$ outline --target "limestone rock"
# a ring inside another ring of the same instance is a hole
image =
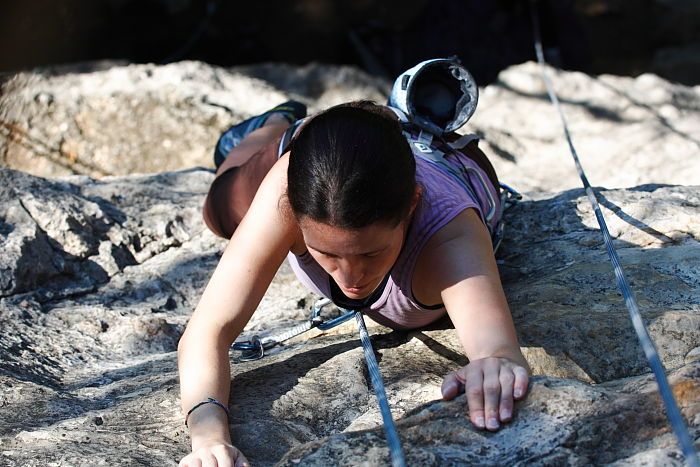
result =
[[[632,78],[604,75],[596,77],[574,72],[565,72],[547,68],[567,120],[581,162],[592,185],[610,188],[635,186],[652,183],[700,185],[700,161],[695,156],[700,147],[700,87],[693,88],[671,83],[653,75],[647,74]],[[484,135],[483,150],[493,158],[501,180],[522,191],[540,191],[557,192],[581,186],[563,132],[559,116],[549,101],[537,63],[526,63],[502,71],[498,81],[481,92],[478,109],[464,130]]]
[[[669,448],[676,443],[664,417],[663,408],[652,378],[644,376],[598,386],[591,386],[570,380],[534,378],[528,398],[517,406],[518,416],[508,426],[495,433],[483,432],[473,428],[464,415],[465,396],[450,402],[434,402],[420,406],[400,420],[397,425],[408,465],[449,466],[474,465],[572,465],[576,466],[610,464],[619,465],[639,465],[644,461],[651,465],[682,465],[682,459]],[[307,465],[313,466],[392,465],[381,429],[336,435],[292,449],[277,465],[282,466]],[[673,387],[685,417],[692,419],[700,414],[698,375],[700,367],[697,363],[682,368],[671,376]],[[640,444],[645,446],[644,452],[637,451]]]
[[[607,257],[593,212],[582,190],[572,190],[554,196],[522,203],[509,212],[508,239],[504,244],[501,270],[513,316],[519,324],[521,342],[526,346],[543,347],[549,355],[558,355],[573,362],[592,380],[599,382],[646,372],[645,359],[636,341],[627,312],[616,285],[612,267]],[[601,206],[627,277],[652,334],[667,365],[678,368],[700,339],[700,292],[697,269],[700,256],[698,210],[700,206],[700,188],[649,185],[627,190],[601,190],[599,196]],[[535,214],[541,202],[547,205],[547,215]],[[577,378],[578,369],[569,374],[557,375]]]
[[[304,67],[270,64],[225,69],[196,62],[183,62],[164,66],[144,65],[117,66],[91,73],[79,72],[59,74],[21,73],[4,82],[0,96],[0,152],[4,165],[42,176],[81,174],[97,176],[166,171],[197,166],[212,166],[212,150],[220,132],[230,125],[292,97],[308,104],[310,113],[344,101],[363,98],[385,103],[390,83],[372,77],[352,67],[311,65]],[[628,187],[651,183],[700,185],[700,162],[696,155],[700,145],[700,89],[674,84],[650,74],[632,78],[603,75],[597,77],[548,69],[568,120],[583,165],[593,186]],[[537,63],[525,63],[502,71],[497,82],[481,90],[479,106],[471,121],[459,131],[483,135],[482,148],[491,156],[502,180],[520,190],[553,192],[580,187],[556,112],[546,97]]]
[[[224,244],[206,231],[197,211],[212,174],[205,170],[93,180],[82,177],[51,181],[4,169],[2,206],[14,206],[14,215],[3,214],[2,249],[41,264],[73,263],[78,272],[102,243],[123,242],[133,260],[111,274],[84,277],[55,268],[46,279],[24,280],[27,270],[3,266],[22,288],[5,289],[0,304],[0,341],[2,386],[0,456],[4,465],[111,465],[115,462],[171,465],[189,449],[179,413],[175,345]],[[678,455],[621,301],[615,291],[608,263],[591,227],[592,212],[584,207],[585,195],[576,190],[526,201],[509,211],[510,234],[503,248],[502,274],[526,356],[538,377],[514,424],[493,435],[472,430],[464,417],[464,401],[438,402],[443,374],[468,363],[447,320],[423,330],[400,334],[374,324],[372,331],[390,401],[411,461],[430,465],[532,461],[547,463],[634,463],[641,459],[678,463]],[[360,460],[374,466],[387,464],[380,418],[352,321],[330,333],[290,343],[257,362],[233,363],[231,422],[234,441],[256,465],[289,465],[297,459],[312,465],[347,464]],[[698,188],[651,186],[602,192],[605,208],[646,318],[682,400],[685,413],[697,437],[698,424],[696,347],[700,339],[698,281]],[[305,316],[313,299],[283,266],[245,333],[280,330]],[[89,248],[77,250],[79,236],[57,235],[46,225],[72,225],[79,211],[103,238]],[[11,201],[32,196],[37,206],[51,205],[51,212],[32,215]],[[135,246],[151,245],[148,255],[139,256]],[[603,382],[598,388],[575,380]],[[619,433],[614,440],[600,437],[609,432]],[[71,245],[79,255],[67,256]],[[635,424],[625,422],[634,412]]]
[[[88,73],[83,70],[59,74],[19,73],[5,82],[0,93],[0,150],[3,165],[44,176],[79,174],[98,176],[167,171],[196,166],[213,166],[212,157],[214,146],[220,133],[232,124],[264,111],[288,98],[285,92],[309,104],[311,111],[318,111],[321,104],[325,106],[353,99],[368,98],[383,101],[382,87],[387,85],[351,67],[324,67],[312,64],[303,68],[259,66],[228,70],[197,62],[183,62],[164,66],[146,65],[117,66]]]
[[[337,73],[312,66],[300,69],[272,66],[232,72],[194,63],[160,66],[144,65],[62,76],[21,75],[4,84],[0,112],[12,125],[3,127],[2,151],[9,166],[24,161],[43,174],[101,174],[80,164],[102,150],[110,154],[99,166],[126,175],[95,178],[79,175],[48,179],[1,167],[0,171],[0,464],[11,466],[175,465],[190,449],[179,405],[175,348],[225,244],[206,230],[199,209],[214,174],[205,168],[170,169],[208,163],[217,132],[235,119],[263,109],[294,93],[318,110],[334,99],[381,92],[383,86],[350,69]],[[512,424],[495,434],[474,430],[466,421],[464,401],[440,402],[440,385],[443,375],[467,363],[448,319],[406,334],[371,324],[374,345],[410,464],[681,465],[682,461],[621,299],[586,195],[579,189],[554,117],[544,101],[534,66],[527,63],[504,72],[499,83],[482,91],[483,101],[468,131],[481,131],[505,181],[527,190],[525,199],[508,212],[507,235],[499,253],[500,270],[523,350],[536,376]],[[693,146],[698,138],[698,92],[648,76],[634,79],[556,73],[575,134],[598,137],[604,151],[582,150],[593,157],[591,182],[626,188],[599,189],[600,202],[641,311],[669,371],[676,396],[696,442],[700,436],[698,344],[700,340],[700,191]],[[232,351],[231,429],[234,442],[255,465],[389,465],[378,411],[352,321],[326,334],[316,332],[272,350],[263,360],[241,363]],[[299,285],[287,265],[283,265],[241,338],[278,331],[306,317],[315,298]],[[60,148],[62,133],[77,139],[78,157],[61,168],[47,159],[41,148]],[[174,152],[155,156],[154,142],[167,134]],[[89,125],[78,131],[76,115],[83,110]],[[130,175],[130,171],[164,170],[154,175]],[[230,114],[205,99],[237,109]],[[186,152],[192,149],[180,162],[169,155]],[[89,132],[107,122],[114,128]]]

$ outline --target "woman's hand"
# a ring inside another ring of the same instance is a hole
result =
[[[525,396],[528,388],[528,369],[506,358],[490,357],[472,361],[466,366],[445,376],[442,386],[442,395],[444,400],[451,400],[462,392],[466,392],[470,420],[476,427],[493,431],[499,429],[501,423],[507,423],[512,419],[513,411],[513,401],[521,399]]]
[[[249,467],[250,465],[243,453],[231,444],[219,441],[205,441],[198,446],[196,450],[182,459],[177,467]]]

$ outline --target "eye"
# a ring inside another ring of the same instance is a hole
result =
[[[363,257],[370,258],[374,258],[379,256],[381,252],[377,251],[379,252],[374,252],[362,254]]]

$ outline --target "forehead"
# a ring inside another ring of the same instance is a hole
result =
[[[393,227],[383,223],[374,224],[358,229],[347,229],[317,222],[304,217],[299,223],[305,242],[309,247],[319,251],[341,255],[354,254],[360,254],[383,249],[402,239],[402,231],[399,226]]]

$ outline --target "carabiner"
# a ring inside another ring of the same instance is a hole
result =
[[[237,342],[232,345],[233,349],[241,351],[239,358],[239,361],[243,362],[259,360],[264,357],[264,352],[265,348],[260,338],[256,335],[250,340],[246,342]]]

